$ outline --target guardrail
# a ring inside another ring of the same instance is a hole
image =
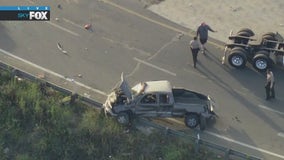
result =
[[[164,132],[169,135],[178,136],[185,139],[195,141],[194,145],[196,153],[197,152],[199,152],[200,145],[201,145],[212,148],[213,149],[218,150],[224,153],[224,160],[228,160],[232,157],[229,156],[233,156],[247,160],[263,160],[260,158],[256,157],[228,148],[218,145],[214,143],[203,140],[199,138],[199,136],[195,137],[187,134],[183,132],[174,130],[167,127],[156,124],[151,122],[144,119],[139,119],[139,122],[147,125]],[[74,92],[69,89],[60,86],[56,84],[43,79],[38,78],[37,76],[26,72],[8,65],[3,62],[0,62],[0,68],[8,70],[10,70],[14,76],[16,76],[28,79],[32,81],[37,81],[44,82],[47,86],[52,88],[60,92],[71,95]],[[88,103],[98,108],[101,108],[102,104],[93,99],[86,97],[83,95],[79,95],[81,100],[84,102]]]
[[[200,139],[200,137],[198,133],[196,137],[185,133],[184,132],[171,129],[165,126],[160,125],[155,123],[153,123],[145,119],[139,119],[139,123],[142,123],[148,126],[150,126],[161,131],[162,132],[169,135],[177,136],[183,138],[187,140],[190,140],[194,142],[194,146],[196,154],[199,150],[201,145],[220,151],[224,153],[224,160],[228,160],[232,158],[231,156],[232,156],[246,160],[262,160],[261,158],[243,153],[220,145],[216,144],[215,143]]]

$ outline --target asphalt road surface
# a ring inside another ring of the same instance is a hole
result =
[[[284,159],[284,89],[284,70],[273,68],[276,80],[276,100],[264,101],[265,94],[264,85],[266,76],[253,70],[249,64],[246,69],[239,70],[232,68],[227,65],[222,65],[220,60],[223,52],[222,43],[211,39],[207,46],[208,51],[207,56],[199,54],[198,59],[197,69],[192,68],[192,58],[187,44],[192,38],[194,32],[170,22],[149,11],[137,0],[87,0],[83,1],[75,0],[46,1],[36,0],[2,0],[0,5],[46,5],[51,6],[51,22],[5,21],[0,22],[0,48],[7,52],[20,57],[38,65],[68,77],[72,77],[78,81],[95,89],[105,96],[119,82],[122,71],[126,76],[131,86],[141,81],[156,80],[169,80],[175,87],[183,87],[211,95],[215,100],[217,105],[215,110],[219,117],[216,122],[209,125],[206,131],[200,133],[202,138],[247,153],[270,160]],[[82,27],[89,23],[93,25],[89,31]],[[199,131],[186,129],[189,134],[195,134]],[[59,50],[58,43],[60,44],[65,53]],[[61,9],[57,8],[58,3],[63,7]],[[104,97],[97,100],[103,103]],[[177,123],[184,123],[181,121],[173,120]]]

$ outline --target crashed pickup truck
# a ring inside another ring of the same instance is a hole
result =
[[[124,78],[122,73],[121,79],[121,83],[115,88],[113,92],[109,94],[107,99],[103,106],[104,112],[109,115],[117,117],[118,122],[125,125],[130,123],[133,118],[138,116],[140,117],[165,118],[170,117],[175,118],[180,117],[184,118],[184,124],[190,128],[195,128],[200,124],[200,129],[204,129],[206,124],[206,120],[215,117],[214,108],[214,102],[211,97],[192,91],[181,88],[172,88],[170,82],[165,80],[159,81],[151,81],[139,83],[130,90],[128,83]]]

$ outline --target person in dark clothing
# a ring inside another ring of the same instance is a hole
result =
[[[193,64],[194,68],[196,68],[197,56],[200,49],[199,46],[199,42],[197,41],[197,37],[194,37],[194,39],[190,41],[190,48],[192,53],[193,59]]]
[[[197,35],[195,36],[199,37],[199,38],[201,45],[201,52],[204,53],[205,53],[205,48],[204,46],[208,39],[208,30],[212,32],[218,32],[214,30],[208,25],[204,22],[198,27],[197,31]]]
[[[275,94],[274,87],[275,84],[273,72],[269,69],[267,69],[266,82],[265,86],[266,92],[266,100],[268,100],[272,98],[275,98]]]

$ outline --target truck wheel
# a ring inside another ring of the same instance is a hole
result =
[[[185,125],[190,128],[193,129],[197,127],[199,123],[199,119],[198,115],[194,114],[189,114],[185,116]]]
[[[253,66],[256,70],[257,70],[261,72],[266,71],[269,66],[270,68],[270,63],[269,58],[265,55],[268,54],[266,51],[262,51],[258,52],[253,58],[253,62],[252,60]],[[267,53],[262,53],[265,52]]]
[[[240,32],[241,33],[244,34],[244,33],[249,37],[254,36],[255,35],[253,31],[251,29],[247,28],[244,28],[240,29],[237,33],[238,36]]]
[[[123,125],[128,125],[130,122],[130,117],[128,113],[124,112],[119,112],[121,113],[118,113],[117,119],[118,123],[122,124]]]
[[[246,64],[247,60],[245,53],[246,52],[244,52],[240,50],[235,50],[233,49],[228,57],[229,64],[233,67],[238,68],[244,68]]]

